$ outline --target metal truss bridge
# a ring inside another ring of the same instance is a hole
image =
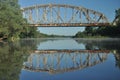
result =
[[[80,27],[86,26],[84,27],[89,26],[111,26],[111,25],[105,15],[97,11],[96,11],[89,9],[79,6],[68,5],[62,4],[46,4],[42,5],[38,5],[22,8],[21,8],[23,15],[24,18],[26,18],[29,24],[29,26],[42,27],[62,27],[60,26],[65,27],[78,27],[82,26]]]

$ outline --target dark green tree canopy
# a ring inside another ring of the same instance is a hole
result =
[[[114,12],[116,13],[115,18],[116,20],[117,18],[117,25],[120,25],[120,8]]]
[[[3,38],[7,37],[6,38],[11,40],[20,38],[21,37],[26,37],[26,35],[28,36],[30,35],[27,35],[31,33],[30,38],[31,36],[34,37],[36,32],[37,32],[37,28],[34,28],[34,30],[31,26],[31,29],[29,26],[29,29],[26,25],[27,23],[26,19],[23,18],[22,13],[22,12],[18,3],[18,0],[0,0],[0,39]]]

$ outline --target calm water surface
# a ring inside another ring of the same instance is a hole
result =
[[[120,80],[120,39],[80,39],[62,38],[58,38],[54,39],[50,38],[48,39],[26,39],[12,43],[0,42],[0,80]]]

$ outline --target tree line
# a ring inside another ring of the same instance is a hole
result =
[[[36,27],[28,27],[27,24],[28,24],[26,19],[23,18],[22,13],[20,7],[19,3],[18,5],[18,0],[0,0],[0,40],[6,39],[9,40],[14,40],[27,37],[36,37],[36,35],[38,32]]]
[[[82,32],[75,33],[77,34],[73,37],[81,37],[79,38],[88,37],[120,37],[120,9],[119,9],[115,11],[115,19],[117,19],[116,24],[116,26],[113,26],[109,27],[111,26],[103,27],[86,27],[84,31]]]

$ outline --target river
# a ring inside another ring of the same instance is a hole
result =
[[[11,43],[5,42],[0,42],[0,80],[120,80],[120,39],[118,38],[113,38],[115,39],[110,38],[100,39],[98,38],[94,39],[88,38],[90,39],[84,38],[78,38],[74,39],[72,38],[43,38],[39,39],[23,39],[22,40]]]

